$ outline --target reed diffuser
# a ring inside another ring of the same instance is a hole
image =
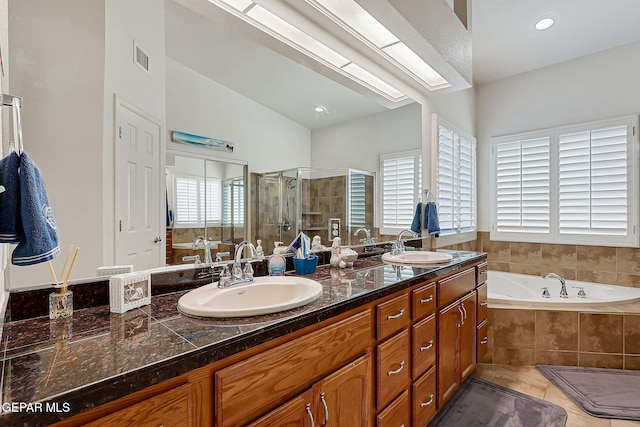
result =
[[[48,262],[51,274],[55,284],[54,287],[54,292],[49,295],[49,315],[50,319],[55,319],[63,317],[70,317],[73,313],[73,293],[68,289],[67,284],[72,269],[76,260],[78,254],[79,248],[75,248],[75,251],[73,251],[73,245],[71,245],[61,272],[59,277],[62,278],[64,275],[64,280],[61,285],[50,260],[49,262]],[[67,269],[67,265],[72,252],[73,254],[68,270]]]

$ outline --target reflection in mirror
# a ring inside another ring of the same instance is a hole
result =
[[[330,247],[333,238],[340,237],[343,245],[373,243],[371,234],[374,230],[374,173],[347,169],[296,168],[283,171],[256,174],[254,181],[257,191],[252,204],[252,217],[257,218],[254,229],[255,239],[260,239],[266,255],[271,254],[276,244],[289,245],[301,231],[311,238],[319,236],[324,246]],[[363,234],[356,236],[353,232],[363,229]],[[366,235],[370,236],[368,241],[361,241]]]
[[[168,151],[166,158],[167,198],[168,209],[167,224],[167,241],[166,264],[194,263],[196,255],[199,261],[216,260],[219,253],[221,259],[229,259],[229,255],[221,255],[233,251],[233,245],[245,239],[246,210],[245,205],[245,180],[247,165],[234,161],[194,157],[186,153]]]

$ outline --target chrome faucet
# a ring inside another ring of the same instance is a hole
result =
[[[369,229],[365,228],[359,228],[352,234],[357,237],[361,231],[365,233],[365,238],[361,239],[360,240],[361,243],[367,244],[371,244],[375,243],[375,240],[371,238],[371,234]]]
[[[565,279],[558,275],[554,273],[549,273],[543,277],[545,278],[543,279],[553,278],[557,279],[560,281],[561,285],[560,298],[568,298],[568,295],[566,287]]]
[[[211,252],[211,242],[208,240],[203,236],[198,236],[195,240],[192,246],[193,250],[197,250],[201,242],[203,244],[204,248],[204,262],[205,264],[209,264],[213,263]]]
[[[414,237],[420,237],[420,235],[409,229],[404,229],[397,234],[396,240],[392,244],[391,251],[391,255],[399,255],[405,253],[405,246],[402,240],[402,235],[406,233],[410,233]]]
[[[241,264],[243,251],[245,247],[249,248],[251,252],[250,258],[257,258],[258,256],[256,249],[250,241],[243,241],[235,247],[234,261],[230,274],[226,265],[220,275],[220,279],[218,285],[219,288],[223,288],[243,283],[249,283],[254,282],[254,271],[248,259],[245,265],[244,269],[242,269]]]

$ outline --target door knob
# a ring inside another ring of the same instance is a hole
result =
[[[162,238],[158,236],[156,236],[153,240],[154,243],[158,243],[162,241]]]

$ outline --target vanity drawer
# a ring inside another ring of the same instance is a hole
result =
[[[477,341],[477,362],[480,363],[482,362],[488,351],[488,324],[487,320],[485,320],[477,326],[477,333],[476,337]]]
[[[488,310],[488,285],[485,283],[477,288],[477,323],[479,324],[487,318]]]
[[[476,286],[476,276],[475,267],[474,267],[448,277],[437,282],[437,293],[438,307],[443,307],[458,299],[464,295],[474,290]]]
[[[413,321],[417,320],[436,311],[436,288],[435,281],[415,289],[411,292],[413,308]]]
[[[385,342],[378,345],[376,350],[377,354],[377,406],[378,410],[382,409],[395,397],[408,387],[411,381],[410,372],[411,372],[410,359],[410,342],[408,330],[404,330]]]
[[[376,427],[399,427],[403,426],[410,427],[411,407],[408,390],[406,390],[377,416],[377,420]]]
[[[436,371],[434,366],[425,374],[416,381],[414,383],[412,387],[413,395],[413,413],[414,425],[419,426],[426,426],[436,413]]]
[[[436,328],[436,321],[435,314],[432,315],[412,326],[411,330],[412,332],[412,378],[416,379],[436,363],[436,339],[437,335]]]
[[[377,335],[379,341],[404,328],[408,327],[411,321],[409,298],[407,293],[406,293],[380,304],[376,305],[377,323]]]
[[[477,265],[476,268],[476,280],[478,285],[481,284],[486,283],[487,279],[487,273],[488,265],[487,261]]]

